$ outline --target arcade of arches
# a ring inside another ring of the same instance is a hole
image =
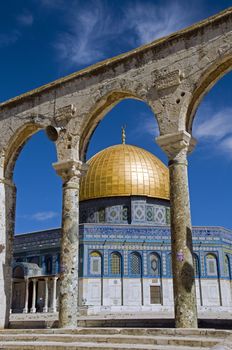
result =
[[[191,136],[192,125],[196,109],[204,95],[232,66],[232,7],[223,12],[183,30],[122,55],[102,62],[0,104],[0,128],[1,132],[0,145],[0,292],[1,298],[0,327],[7,327],[9,319],[11,294],[12,256],[12,246],[14,227],[15,203],[15,189],[12,178],[15,161],[22,146],[30,136],[38,130],[49,126],[49,132],[56,145],[58,162],[53,165],[56,171],[63,179],[63,200],[61,254],[61,270],[59,278],[60,301],[59,308],[59,317],[60,327],[76,327],[78,311],[78,279],[79,221],[79,179],[87,169],[85,162],[85,155],[89,140],[98,123],[111,108],[121,100],[129,97],[141,100],[148,104],[156,116],[160,133],[157,142],[167,155],[169,160],[172,257],[175,315],[176,327],[197,327],[196,300],[192,251],[191,221],[189,205],[189,194],[187,176],[187,154],[193,150],[195,141]],[[134,263],[135,269],[139,269],[139,256],[135,254],[131,259]],[[114,268],[118,269],[119,259],[114,256]],[[213,266],[213,258],[209,257],[208,266]],[[158,298],[155,290],[152,297]]]

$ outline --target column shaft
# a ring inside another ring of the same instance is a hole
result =
[[[25,302],[24,306],[23,313],[28,313],[28,293],[29,281],[27,278],[25,281]]]
[[[63,232],[61,242],[61,266],[60,289],[60,310],[59,321],[61,327],[77,327],[77,317],[78,311],[77,307],[78,299],[78,263],[79,239],[78,235],[79,227],[79,191],[78,184],[69,182],[63,185],[63,214],[62,218],[63,224],[62,223]]]
[[[36,279],[31,280],[33,281],[33,285],[32,298],[32,306],[30,310],[31,313],[35,313],[36,311]]]
[[[172,264],[174,297],[175,317],[175,323],[178,328],[197,328],[197,306],[194,274],[192,242],[192,233],[189,194],[187,167],[187,154],[191,149],[195,142],[187,132],[182,131],[175,134],[164,135],[157,138],[157,142],[167,154],[169,158],[170,186],[171,227]]]
[[[57,277],[54,277],[53,280],[52,298],[52,303],[51,312],[55,313],[56,311],[57,313],[56,298],[56,291],[57,281]]]
[[[44,284],[45,288],[45,299],[44,303],[43,312],[48,312],[48,278],[45,278]]]
[[[193,328],[197,327],[196,296],[195,289],[194,271],[192,253],[192,232],[190,214],[187,170],[187,165],[182,163],[174,163],[170,162],[169,168],[170,172],[170,193],[171,215],[171,235],[172,255],[173,277],[174,298],[175,310],[175,316],[176,326],[182,328]]]
[[[0,293],[1,297],[0,318],[0,328],[8,327],[11,305],[12,284],[11,282],[12,276],[12,268],[13,246],[14,229],[15,217],[15,209],[16,189],[14,185],[11,181],[6,179],[0,178]],[[0,173],[2,173],[2,168],[0,164]]]
[[[59,326],[63,328],[73,328],[77,327],[77,319],[79,310],[78,305],[78,268],[79,260],[78,262],[79,252],[79,182],[81,174],[82,163],[74,160],[70,160],[54,164],[54,167],[59,175],[63,178],[63,199],[62,222],[61,254],[60,275],[60,297],[59,301],[60,305],[59,310]]]

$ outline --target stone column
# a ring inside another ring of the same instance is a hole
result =
[[[197,328],[197,307],[195,285],[192,249],[192,233],[190,209],[188,181],[187,166],[187,153],[190,152],[195,144],[195,142],[187,132],[182,131],[175,134],[170,134],[158,137],[156,141],[168,156],[169,160],[170,186],[171,223],[172,266],[173,274],[174,301],[175,309],[175,323],[177,328]]]
[[[32,280],[33,282],[32,298],[32,306],[30,310],[31,313],[35,313],[36,311],[36,279],[33,278]]]
[[[0,317],[0,329],[8,326],[9,322],[9,318],[11,306],[11,300],[12,286],[11,282],[12,278],[12,268],[13,246],[15,215],[16,188],[11,180],[5,179],[3,175],[3,168],[0,163],[0,294],[1,298]]]
[[[28,313],[28,299],[29,289],[28,291],[29,286],[29,282],[28,278],[26,278],[25,283],[25,302],[24,306],[23,313]]]
[[[11,277],[11,294],[10,309],[10,314],[11,314],[13,310],[12,311],[13,297],[14,285],[14,281]]]
[[[83,166],[81,162],[72,160],[62,162],[56,163],[55,162],[54,167],[56,171],[63,179],[63,198],[62,221],[61,257],[60,272],[60,297],[59,301],[60,305],[59,310],[59,327],[64,328],[77,328],[78,306],[78,267],[79,245],[79,182]]]
[[[44,292],[45,297],[43,311],[44,313],[48,312],[48,278],[45,278],[44,282],[45,290],[45,294]]]
[[[52,296],[51,311],[52,312],[54,313],[57,312],[56,299],[56,289],[58,276],[57,278],[56,276],[52,278],[53,282],[52,292]]]

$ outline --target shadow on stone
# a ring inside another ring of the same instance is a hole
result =
[[[184,287],[186,291],[190,293],[192,289],[194,282],[194,270],[192,266],[189,263],[185,262],[181,271],[181,276],[182,284]]]

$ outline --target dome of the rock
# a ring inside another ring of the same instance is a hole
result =
[[[132,145],[122,144],[109,147],[101,151],[88,160],[87,164],[89,165],[87,172],[81,179],[80,188],[80,201],[98,198],[121,196],[145,196],[162,199],[169,199],[169,174],[168,169],[159,159],[149,152],[141,148]]]

